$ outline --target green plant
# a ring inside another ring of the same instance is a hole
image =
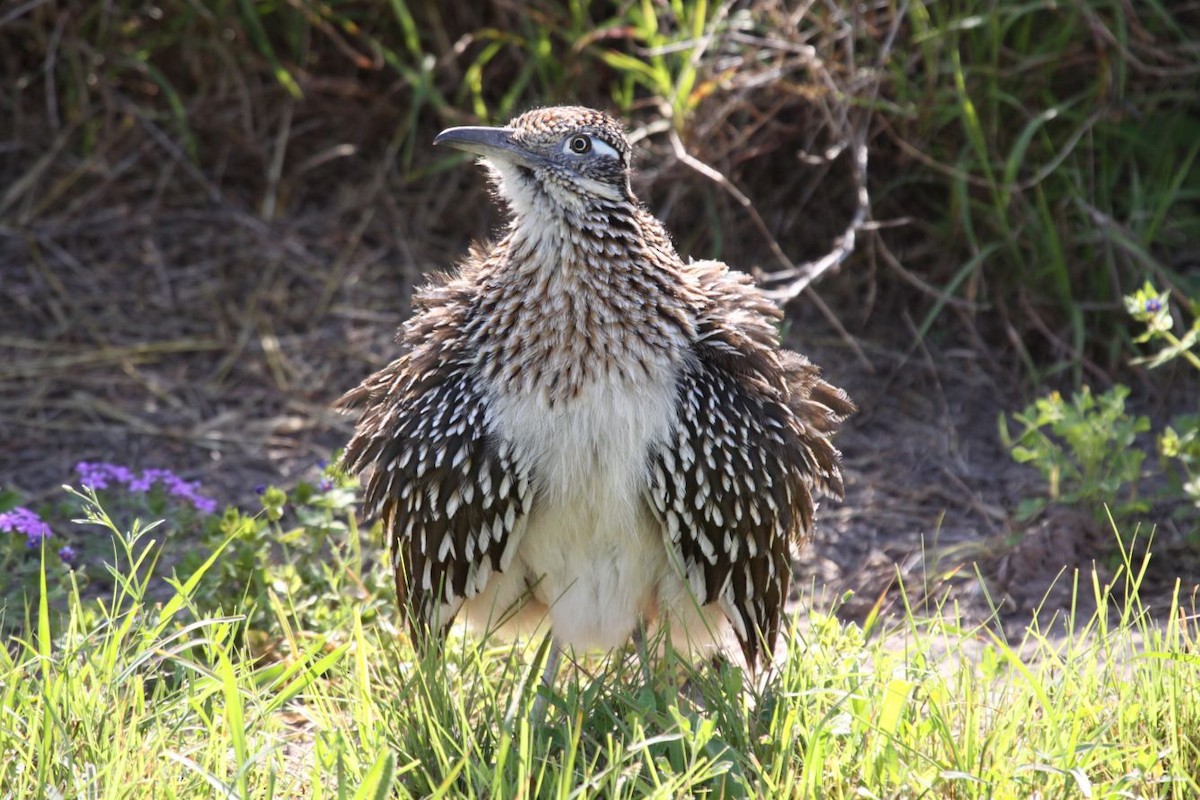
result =
[[[296,640],[287,661],[248,658],[237,616],[208,616],[196,613],[196,595],[224,554],[223,545],[206,553],[198,569],[184,579],[167,579],[165,594],[156,571],[163,545],[150,537],[172,533],[161,521],[119,528],[91,489],[69,494],[78,507],[79,523],[103,530],[120,555],[110,567],[111,590],[99,599],[83,597],[78,584],[52,570],[39,570],[35,593],[26,607],[6,609],[22,626],[0,654],[0,772],[0,796],[30,798],[81,797],[239,797],[322,796],[379,798],[392,779],[393,762],[387,754],[367,754],[363,773],[352,778],[331,771],[326,781],[288,767],[284,746],[295,733],[290,720],[291,705],[346,656],[349,646],[330,644],[327,627]],[[49,605],[57,584],[67,606],[59,615]],[[293,621],[278,602],[274,605],[280,627],[290,630]]]
[[[202,519],[216,509],[216,501],[200,492],[200,482],[189,482],[167,469],[134,470],[113,463],[80,461],[75,466],[76,475],[85,492],[69,492],[65,501],[45,504],[38,512],[18,505],[19,496],[9,490],[0,493],[0,574],[8,578],[0,584],[0,607],[20,607],[23,600],[37,595],[40,575],[50,573],[48,606],[56,613],[64,610],[69,583],[94,593],[103,591],[111,575],[106,573],[122,568],[129,551],[107,535],[65,533],[63,523],[69,520],[98,525],[105,530],[144,530],[142,519],[168,516],[184,541],[201,529]],[[100,519],[88,510],[103,498],[106,517]],[[108,569],[96,569],[102,563]]]
[[[1159,452],[1162,457],[1176,462],[1182,473],[1182,479],[1178,481],[1178,490],[1189,499],[1195,508],[1200,508],[1200,414],[1177,416],[1174,426],[1167,426],[1158,439]]]
[[[187,594],[196,613],[217,616],[236,613],[256,646],[273,647],[284,638],[273,606],[278,597],[289,597],[291,614],[307,626],[317,626],[347,603],[347,575],[356,575],[349,590],[354,598],[386,592],[391,580],[382,570],[360,572],[351,566],[362,561],[359,532],[354,517],[358,483],[322,461],[314,481],[301,481],[288,491],[275,487],[257,487],[262,507],[251,513],[232,505],[216,514],[217,501],[200,493],[199,483],[185,481],[166,469],[137,470],[106,462],[81,462],[75,467],[81,491],[70,491],[64,501],[46,506],[43,516],[19,505],[19,495],[0,491],[0,572],[9,578],[0,583],[0,609],[18,609],[37,596],[40,575],[49,574],[49,608],[56,614],[67,611],[67,591],[72,584],[94,596],[110,590],[116,574],[130,568],[130,542],[117,538],[135,530],[141,539],[150,529],[148,518],[161,521],[154,539],[143,539],[138,561],[155,593],[163,591],[161,582],[202,573],[207,577]],[[383,602],[363,606],[364,619],[372,619]],[[19,615],[0,615],[10,626],[19,621]],[[211,553],[219,550],[222,556],[210,565]]]
[[[1126,308],[1132,318],[1146,327],[1134,341],[1138,343],[1162,343],[1158,351],[1151,355],[1134,359],[1134,363],[1143,363],[1154,369],[1176,359],[1183,359],[1200,373],[1200,358],[1195,351],[1200,345],[1200,302],[1188,298],[1184,302],[1192,316],[1192,324],[1182,336],[1176,336],[1172,331],[1175,321],[1171,312],[1170,291],[1159,292],[1150,281],[1146,281],[1141,289],[1125,298]],[[1158,437],[1159,456],[1176,463],[1182,476],[1177,482],[1178,491],[1188,498],[1194,507],[1200,508],[1200,414],[1185,414],[1177,417]]]
[[[213,548],[223,546],[223,556],[211,569],[211,578],[192,595],[202,613],[227,613],[236,608],[246,617],[246,626],[261,640],[274,640],[280,632],[273,629],[272,596],[291,598],[291,612],[306,625],[314,625],[342,604],[343,584],[349,562],[361,560],[358,531],[354,519],[357,482],[340,472],[336,466],[321,464],[317,483],[301,481],[289,492],[275,486],[260,487],[261,509],[251,514],[231,505],[206,524],[197,547],[189,548],[176,567],[182,575],[196,571]],[[367,576],[380,589],[386,581]]]
[[[1134,343],[1165,342],[1155,354],[1134,359],[1132,363],[1145,364],[1154,369],[1180,357],[1200,372],[1200,357],[1194,351],[1200,344],[1200,302],[1188,299],[1184,302],[1193,317],[1193,322],[1181,338],[1172,333],[1175,322],[1171,309],[1169,290],[1160,293],[1150,281],[1146,281],[1140,289],[1125,298],[1126,310],[1133,319],[1145,326],[1145,330],[1134,339]]]
[[[37,595],[37,582],[41,574],[48,571],[55,579],[50,584],[55,589],[57,601],[62,599],[65,581],[61,580],[68,572],[69,565],[76,557],[76,550],[69,545],[56,546],[53,542],[55,535],[51,528],[38,513],[18,504],[19,496],[12,491],[0,491],[0,574],[6,577],[0,583],[0,612],[7,607],[20,608]],[[0,633],[6,629],[4,615],[0,613]]]
[[[1046,497],[1024,500],[1018,507],[1018,519],[1029,519],[1051,502],[1084,507],[1100,517],[1105,503],[1117,519],[1148,510],[1148,502],[1138,497],[1138,485],[1146,453],[1136,445],[1137,435],[1151,430],[1148,417],[1127,415],[1124,407],[1130,388],[1120,385],[1097,397],[1085,386],[1067,403],[1057,391],[1038,400],[1012,419],[1024,426],[1016,437],[1010,434],[1005,416],[1000,417],[1000,437],[1016,461],[1034,466],[1046,478]],[[1200,304],[1188,299],[1183,304],[1193,315],[1192,325],[1180,336],[1175,336],[1170,291],[1161,292],[1147,280],[1140,289],[1124,298],[1127,313],[1145,328],[1133,341],[1161,345],[1153,354],[1133,359],[1154,369],[1179,358],[1200,371],[1200,357],[1194,352],[1200,344]],[[1191,507],[1200,507],[1200,414],[1182,414],[1157,435],[1158,452],[1164,461],[1174,462],[1179,470],[1169,491],[1161,498],[1169,502],[1183,496]],[[1193,517],[1190,508],[1180,512]]]
[[[636,88],[640,87],[648,96],[661,99],[675,128],[681,131],[703,97],[713,87],[703,84],[697,85],[701,60],[710,41],[706,36],[710,28],[724,18],[726,12],[710,8],[707,0],[671,0],[665,3],[645,1],[628,5],[624,17],[634,48],[634,54],[610,48],[599,54],[602,60],[617,71],[621,78],[612,92],[619,108],[631,108],[637,95]]]
[[[1073,796],[1183,798],[1200,792],[1200,696],[1197,691],[1195,610],[1177,593],[1157,622],[1138,598],[1147,562],[1134,563],[1125,547],[1113,581],[1075,581],[1072,608],[1054,620],[1054,638],[1034,619],[1023,641],[1009,642],[989,624],[974,626],[937,605],[920,616],[906,605],[897,616],[872,614],[863,629],[805,597],[813,611],[790,626],[776,667],[750,681],[733,665],[693,669],[668,653],[652,660],[650,677],[631,653],[580,654],[552,686],[537,681],[548,648],[484,642],[452,633],[444,647],[421,656],[385,621],[367,622],[387,596],[376,589],[377,554],[350,530],[345,559],[326,590],[341,594],[326,614],[297,614],[309,589],[288,584],[267,596],[275,628],[287,643],[269,658],[247,641],[240,614],[201,614],[200,599],[232,542],[205,551],[195,571],[162,580],[157,571],[165,544],[180,541],[170,522],[118,527],[92,490],[69,495],[90,532],[103,531],[121,553],[104,596],[86,598],[68,576],[41,568],[28,604],[8,610],[19,627],[0,656],[0,790],[6,798],[238,797],[242,800],[275,798],[494,797],[854,797],[1011,798]],[[545,723],[529,718],[538,695],[550,700]],[[67,601],[64,615],[49,608],[56,581]],[[1076,600],[1097,610],[1080,615]]]
[[[1138,435],[1150,430],[1150,420],[1144,416],[1131,416],[1124,410],[1129,388],[1119,385],[1096,397],[1086,385],[1067,402],[1057,391],[1040,399],[1012,418],[1024,428],[1015,436],[1010,434],[1006,418],[1002,415],[999,421],[1001,439],[1016,461],[1034,466],[1046,479],[1046,496],[1024,500],[1018,508],[1018,519],[1030,519],[1051,502],[1083,507],[1102,520],[1106,504],[1117,519],[1147,510],[1148,504],[1136,495],[1145,453],[1134,445]]]

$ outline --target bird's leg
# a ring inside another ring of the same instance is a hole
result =
[[[646,686],[649,687],[652,682],[652,677],[646,639],[646,626],[644,618],[639,618],[637,626],[634,630],[632,636],[640,663],[642,668],[643,676]]]
[[[540,689],[534,703],[530,716],[531,728],[544,722],[548,697],[559,669],[563,652],[562,646],[552,634],[547,634],[550,649],[540,683]]]

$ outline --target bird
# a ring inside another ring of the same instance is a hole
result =
[[[745,275],[718,261],[683,261],[664,227],[631,191],[632,148],[620,122],[602,111],[569,106],[533,108],[500,127],[451,127],[432,142],[475,155],[509,219],[493,242],[474,245],[455,269],[431,276],[412,298],[412,315],[398,332],[399,355],[337,401],[357,422],[342,459],[348,472],[364,474],[363,511],[383,522],[399,602],[414,642],[441,642],[456,619],[485,632],[518,637],[547,629],[554,649],[613,650],[645,631],[663,631],[677,650],[708,655],[730,649],[754,669],[774,653],[788,592],[793,554],[810,536],[819,497],[844,495],[840,456],[831,439],[856,406],[806,358],[780,346],[781,310]]]

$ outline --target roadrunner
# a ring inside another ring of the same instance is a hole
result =
[[[751,667],[773,650],[788,592],[792,553],[811,533],[817,494],[841,496],[843,483],[831,435],[854,407],[804,356],[780,348],[776,325],[783,315],[746,277],[714,261],[683,263],[661,224],[640,205],[630,188],[631,148],[618,122],[585,107],[530,110],[502,128],[458,127],[445,130],[433,142],[479,155],[512,218],[498,242],[474,248],[456,272],[436,277],[413,297],[414,314],[399,334],[403,354],[342,398],[341,405],[359,416],[344,458],[350,471],[367,471],[365,510],[382,519],[388,538],[398,597],[418,643],[440,638],[458,616],[479,628],[520,634],[548,625],[555,647],[608,648],[622,645],[641,624],[666,628],[675,647],[704,652],[734,637]]]

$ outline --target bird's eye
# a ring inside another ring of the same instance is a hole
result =
[[[566,144],[566,148],[572,153],[578,155],[582,155],[591,151],[592,147],[592,142],[590,137],[583,135],[576,135],[569,138]]]

